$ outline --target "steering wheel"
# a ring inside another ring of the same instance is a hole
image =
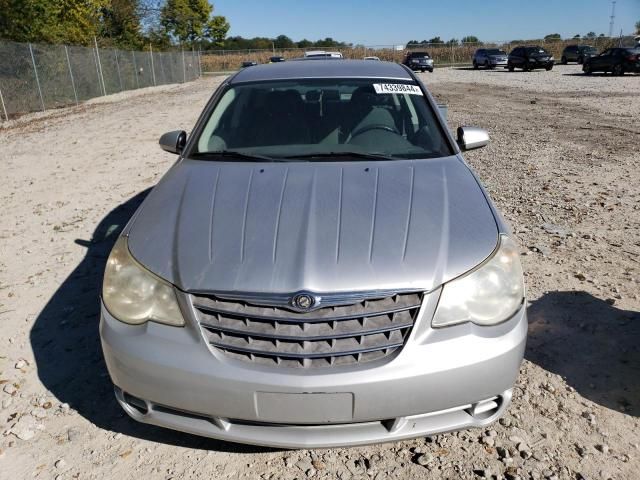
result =
[[[381,130],[390,132],[398,135],[402,135],[397,128],[388,125],[382,124],[371,124],[369,125],[365,125],[351,133],[351,138],[352,138],[372,130]]]

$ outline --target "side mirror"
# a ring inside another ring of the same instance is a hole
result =
[[[187,137],[187,133],[181,130],[179,131],[174,131],[168,132],[162,135],[159,141],[160,147],[164,150],[170,153],[179,154],[181,153],[186,144]]]
[[[461,150],[465,151],[486,146],[489,142],[489,135],[487,131],[481,128],[466,126],[462,126],[457,129],[457,142]]]

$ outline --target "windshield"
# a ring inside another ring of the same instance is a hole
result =
[[[528,47],[527,46],[526,51],[528,54],[547,54],[546,50],[542,49],[544,48],[536,47]]]
[[[581,52],[586,52],[590,53],[597,52],[597,50],[595,47],[587,46],[583,46],[585,47],[580,47],[577,49]]]
[[[417,84],[383,79],[309,80],[274,81],[236,85],[228,88],[214,108],[199,137],[194,158],[206,158],[222,152],[228,155],[232,152],[264,158],[283,159],[299,157],[318,158],[365,155],[389,158],[430,158],[448,156],[453,153],[436,115]]]
[[[485,52],[489,55],[506,55],[506,52],[503,51],[499,49],[489,49]]]

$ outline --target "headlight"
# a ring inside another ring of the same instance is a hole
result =
[[[128,324],[142,324],[150,320],[176,326],[184,326],[184,321],[172,285],[159,278],[141,266],[129,253],[126,237],[119,237],[108,258],[104,276],[102,297],[106,309],[117,319]]]
[[[552,61],[554,60],[554,57],[552,56],[548,59]]]
[[[478,325],[494,325],[509,319],[520,307],[524,298],[524,290],[523,273],[519,258],[518,250],[514,242],[506,236],[501,235],[499,247],[492,257],[475,270],[444,285],[432,323],[432,327],[441,327],[469,321]]]

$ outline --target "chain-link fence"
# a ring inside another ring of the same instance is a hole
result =
[[[201,72],[198,52],[184,50],[168,52],[142,51],[130,51],[115,49],[99,49],[87,47],[59,45],[27,44],[0,40],[0,120],[5,120],[30,112],[43,111],[75,104],[96,97],[144,87],[191,81],[199,77]]]
[[[434,59],[436,66],[471,65],[473,54],[477,48],[499,48],[507,52],[518,46],[525,45],[538,45],[542,46],[559,59],[565,46],[573,44],[587,44],[595,47],[601,51],[607,48],[620,45],[633,45],[633,40],[631,36],[610,38],[604,37],[569,39],[514,41],[502,41],[470,43],[425,43],[401,45],[384,45],[360,46],[333,48],[301,48],[254,50],[229,50],[205,51],[201,53],[202,71],[206,73],[232,71],[239,69],[244,61],[254,61],[258,63],[268,63],[273,56],[283,57],[287,60],[302,57],[307,50],[315,50],[338,51],[347,59],[362,59],[369,56],[374,56],[385,61],[401,62],[408,51],[427,51]]]

